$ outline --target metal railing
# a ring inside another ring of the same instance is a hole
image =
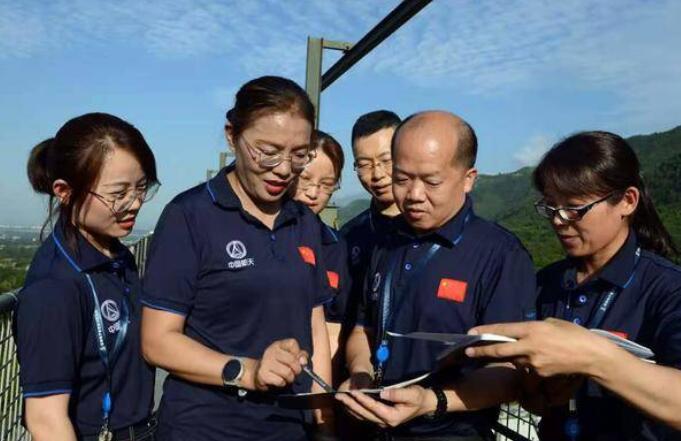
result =
[[[30,440],[30,436],[21,424],[22,401],[19,383],[19,368],[16,356],[16,350],[12,334],[12,314],[17,301],[16,293],[12,292],[0,294],[0,441],[11,441]]]
[[[22,402],[19,381],[19,369],[16,357],[16,351],[11,328],[12,314],[17,301],[16,292],[0,293],[0,441],[16,441],[31,440],[30,436],[21,424],[21,412]],[[539,418],[522,409],[518,404],[512,403],[501,406],[500,416],[493,429],[497,441],[538,441],[537,430],[537,425]],[[144,274],[148,249],[152,237],[151,233],[129,247],[135,257],[140,275]]]
[[[539,417],[530,413],[525,410],[517,403],[509,403],[501,406],[499,418],[493,429],[496,437],[496,441],[535,441],[539,439],[537,432],[537,426],[539,421]]]
[[[153,232],[143,237],[133,244],[128,247],[134,256],[138,269],[140,277],[144,275],[146,268],[146,264],[149,245],[153,236]]]

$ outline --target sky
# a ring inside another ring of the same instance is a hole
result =
[[[92,111],[112,112],[139,127],[155,153],[162,187],[157,196],[143,208],[137,226],[152,229],[163,206],[178,193],[205,180],[207,168],[217,169],[219,153],[226,148],[222,131],[224,116],[241,84],[260,75],[283,75],[304,85],[307,35],[355,43],[400,2],[393,0],[199,0],[123,0],[103,2],[98,0],[0,1],[0,224],[40,225],[45,218],[46,199],[31,192],[24,169],[30,147],[53,135],[67,119]],[[350,156],[350,128],[360,114],[385,107],[403,116],[425,109],[445,109],[460,115],[473,126],[479,137],[478,169],[485,174],[503,173],[535,163],[552,143],[575,131],[593,129],[610,130],[625,136],[667,130],[681,124],[681,2],[674,0],[645,1],[549,0],[435,0],[332,85],[322,95],[320,127],[337,138]],[[346,167],[338,200],[343,201],[363,193],[351,166]],[[324,71],[339,58],[340,52],[324,51]]]

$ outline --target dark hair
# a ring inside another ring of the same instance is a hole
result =
[[[400,117],[394,112],[386,110],[378,110],[361,115],[354,124],[352,129],[351,140],[353,144],[360,138],[369,136],[385,128],[396,127],[401,123]]]
[[[264,76],[252,80],[244,84],[237,92],[234,105],[226,114],[226,118],[231,125],[234,138],[236,138],[259,117],[269,113],[280,112],[292,112],[302,115],[314,128],[315,122],[315,110],[306,92],[296,83],[288,79],[276,76]]]
[[[75,252],[77,227],[70,220],[78,218],[82,205],[98,178],[106,156],[114,147],[126,150],[133,154],[140,163],[150,185],[158,183],[154,155],[139,130],[129,123],[115,116],[104,113],[88,113],[69,120],[62,126],[53,138],[46,139],[31,150],[27,165],[28,178],[35,191],[49,195],[48,216],[41,230],[41,240],[47,226],[57,213],[64,221],[64,231],[69,247]],[[71,195],[66,203],[61,204],[56,200],[52,187],[54,182],[61,178],[71,186]]]
[[[316,149],[321,149],[330,159],[332,163],[337,182],[341,180],[341,173],[344,166],[344,154],[341,145],[330,135],[320,130],[315,130],[313,137],[313,147]]]
[[[640,193],[639,204],[631,220],[631,224],[643,248],[665,257],[677,254],[677,250],[669,233],[661,221],[640,174],[640,164],[636,154],[628,143],[618,135],[602,131],[589,131],[575,134],[561,141],[550,149],[544,156],[534,172],[534,184],[537,190],[543,194],[554,194],[566,197],[579,197],[587,195],[597,195],[604,196],[613,192],[610,202],[617,203],[623,198],[625,189],[636,186]]]
[[[474,167],[477,156],[478,145],[477,136],[474,130],[470,124],[461,118],[453,115],[458,123],[457,128],[457,144],[455,152],[452,159],[452,166],[459,164],[464,165],[467,169]],[[422,111],[409,116],[398,125],[393,136],[391,144],[391,153],[394,157],[395,142],[401,129],[416,117],[423,115]]]
[[[458,142],[456,152],[454,159],[456,163],[464,165],[466,168],[470,168],[474,167],[476,161],[478,145],[477,136],[473,128],[464,120],[460,118],[460,124],[458,130]]]

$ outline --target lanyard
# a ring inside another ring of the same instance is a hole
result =
[[[385,278],[382,291],[381,302],[381,313],[379,327],[377,335],[381,337],[380,344],[376,350],[375,357],[377,361],[377,366],[375,376],[375,382],[377,386],[381,384],[385,371],[385,367],[386,363],[390,357],[390,350],[388,336],[388,332],[394,323],[396,313],[399,309],[398,300],[403,302],[410,288],[419,278],[429,262],[441,248],[440,244],[434,243],[429,249],[417,262],[414,266],[412,273],[404,288],[405,293],[398,298],[396,290],[393,289],[393,276],[397,266],[397,256],[394,254],[389,260],[388,271]],[[463,237],[463,231],[453,242],[455,246],[460,242]],[[464,220],[464,226],[470,219],[470,214],[467,214]]]
[[[104,424],[103,428],[108,432],[108,424],[113,402],[111,394],[112,378],[112,367],[124,344],[127,333],[130,320],[130,315],[126,297],[122,302],[120,320],[120,328],[117,334],[113,348],[110,352],[106,346],[105,333],[105,329],[99,300],[94,283],[90,275],[82,270],[65,250],[63,246],[53,232],[52,237],[59,250],[73,268],[79,273],[84,275],[89,285],[94,304],[93,315],[93,320],[95,325],[97,349],[100,358],[106,370],[106,375],[107,387],[102,399],[102,411]]]
[[[586,326],[588,329],[599,328],[602,324],[608,312],[621,292],[629,286],[634,279],[640,258],[641,250],[639,246],[635,253],[634,267],[627,281],[622,287],[616,286],[605,293],[601,295],[601,299],[597,308]],[[577,412],[577,400],[576,396],[569,399],[568,417],[565,423],[564,428],[565,434],[570,441],[577,441],[581,432],[581,427]],[[570,296],[568,293],[567,308],[572,316],[571,309]]]
[[[641,249],[638,247],[635,253],[635,260],[633,269],[627,281],[622,287],[616,286],[611,289],[600,296],[600,301],[598,307],[589,321],[585,326],[588,328],[597,328],[601,326],[608,312],[621,292],[629,286],[634,279],[640,258]],[[570,297],[572,297],[568,294],[566,310],[570,311],[568,319],[572,319],[572,311]]]

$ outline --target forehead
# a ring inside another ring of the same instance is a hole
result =
[[[316,157],[309,163],[301,174],[306,177],[311,178],[316,178],[320,179],[329,178],[335,179],[333,163],[327,154],[321,149],[317,149]]]
[[[277,112],[262,115],[256,118],[251,125],[246,128],[243,133],[251,140],[257,141],[270,142],[279,146],[293,147],[309,143],[312,128],[309,122],[299,114],[290,112]]]
[[[401,171],[419,173],[437,172],[455,168],[452,161],[455,150],[456,139],[452,136],[448,138],[436,134],[425,129],[415,128],[399,133],[396,140],[393,160],[397,168]]]
[[[395,129],[394,127],[387,127],[389,128],[384,128],[368,136],[359,138],[353,143],[353,150],[357,159],[364,158],[373,158],[390,152],[392,139]]]
[[[133,183],[144,177],[144,173],[141,164],[133,154],[127,150],[115,147],[107,153],[105,157],[100,171],[99,180],[99,184],[106,184],[120,182]]]
[[[557,206],[582,206],[600,198],[602,196],[593,194],[574,195],[570,195],[554,190],[546,189],[542,195],[543,199],[547,202]]]

